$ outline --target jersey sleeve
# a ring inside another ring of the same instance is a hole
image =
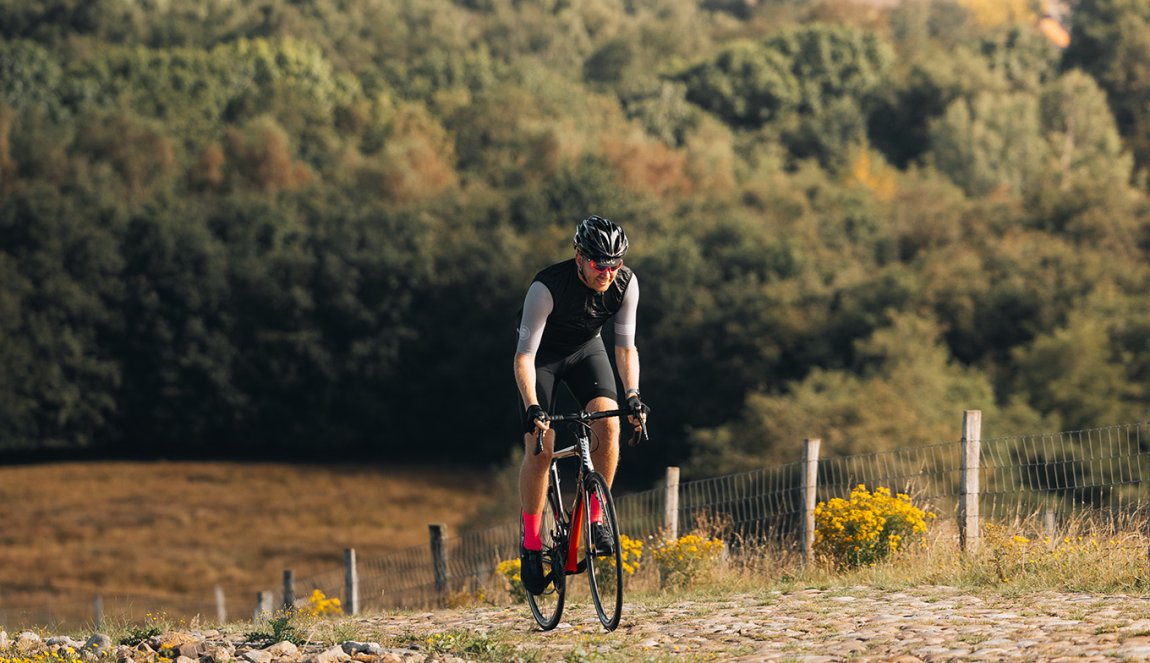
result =
[[[624,294],[620,309],[616,314],[614,322],[615,347],[635,347],[637,310],[639,295],[638,277],[633,274]]]
[[[554,308],[554,301],[550,290],[541,282],[535,281],[530,286],[524,300],[523,311],[518,330],[518,338],[517,353],[531,355],[535,355],[541,342],[547,318]]]

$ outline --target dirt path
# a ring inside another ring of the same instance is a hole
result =
[[[358,620],[366,632],[374,632],[382,641],[422,634],[440,643],[458,642],[446,652],[468,660],[496,660],[514,653],[540,660],[782,660],[822,661],[857,660],[940,661],[945,660],[1150,660],[1150,598],[1142,597],[1047,593],[1013,596],[988,593],[977,597],[949,587],[921,587],[899,591],[881,591],[860,587],[740,596],[713,600],[667,601],[629,606],[619,631],[604,634],[588,605],[570,605],[569,619],[552,633],[535,632],[528,613],[522,608],[490,608],[365,617]]]

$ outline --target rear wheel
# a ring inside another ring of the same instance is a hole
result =
[[[548,579],[547,586],[542,594],[536,596],[527,591],[528,603],[535,619],[543,630],[552,630],[558,625],[563,611],[566,594],[565,577],[563,560],[566,543],[565,525],[556,519],[552,499],[548,499],[544,510],[541,527],[541,536],[543,544],[543,562],[544,574]]]
[[[585,507],[590,509],[592,496],[597,497],[602,515],[602,523],[610,543],[609,550],[600,549],[595,542],[595,526],[591,518],[586,518],[584,535],[588,562],[588,577],[593,601],[600,621],[607,630],[612,631],[618,626],[621,617],[624,573],[619,526],[614,503],[605,479],[600,473],[594,471],[587,480],[587,488],[584,495]]]

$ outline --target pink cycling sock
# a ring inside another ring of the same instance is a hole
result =
[[[602,523],[603,521],[602,507],[599,500],[598,495],[593,493],[591,497],[591,505],[590,510],[591,522],[596,523]]]
[[[542,542],[540,536],[540,526],[542,518],[542,514],[533,514],[523,513],[523,529],[524,533],[523,542],[523,547],[528,550],[540,551],[542,548]]]

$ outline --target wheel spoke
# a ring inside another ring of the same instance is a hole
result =
[[[613,500],[604,478],[596,471],[587,480],[587,501],[589,507],[591,494],[597,496],[602,516],[600,523],[592,523],[589,517],[584,531],[586,539],[585,546],[588,562],[588,577],[592,596],[599,619],[607,630],[613,630],[618,626],[621,615],[625,571],[623,566],[619,526]],[[596,545],[596,524],[606,530],[606,550]]]
[[[544,555],[543,563],[544,573],[550,580],[545,591],[539,595],[527,594],[528,603],[535,619],[543,630],[551,630],[558,625],[563,611],[566,594],[566,578],[564,573],[562,560],[563,556],[562,550],[566,544],[562,525],[556,522],[550,499],[545,507],[542,522],[542,535]]]

